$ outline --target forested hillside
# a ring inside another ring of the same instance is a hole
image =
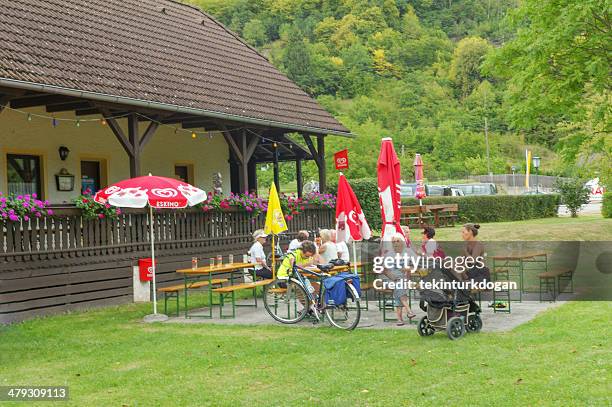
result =
[[[353,140],[329,137],[328,153],[348,146],[352,167],[345,173],[352,178],[371,176],[375,169],[379,138],[392,135],[408,179],[415,151],[422,154],[428,179],[459,178],[472,174],[496,173],[510,172],[511,165],[523,168],[526,146],[542,157],[543,173],[571,175],[577,171],[586,176],[609,171],[611,152],[608,123],[610,103],[609,62],[609,3],[602,1],[558,2],[525,0],[519,9],[517,0],[191,0],[194,4],[213,15],[255,47],[308,93],[312,95],[359,137]],[[557,78],[548,66],[551,56],[558,55],[559,72],[568,64],[570,79]],[[282,170],[284,182],[292,179],[295,172],[286,164]],[[577,49],[573,42],[577,35],[584,35],[584,50]],[[570,42],[557,44],[560,49],[545,49],[559,37]],[[490,165],[486,158],[485,126],[490,146]],[[572,82],[567,86],[554,87],[558,80]],[[306,170],[314,179],[314,168],[307,166]],[[602,47],[592,55],[591,47]],[[534,60],[544,52],[542,61]]]

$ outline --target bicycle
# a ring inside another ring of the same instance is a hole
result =
[[[317,265],[320,273],[302,268],[294,264],[289,278],[276,280],[264,287],[264,305],[266,310],[276,321],[286,324],[294,324],[300,322],[309,314],[315,319],[315,323],[321,322],[323,318],[327,319],[332,326],[347,330],[353,330],[359,323],[361,312],[360,299],[356,289],[348,280],[342,281],[347,287],[347,299],[345,304],[339,305],[327,305],[324,300],[324,280],[332,276],[326,272],[332,269],[334,265]],[[318,292],[314,293],[314,287],[307,283],[301,271],[319,277],[320,283]],[[307,287],[312,288],[312,293]]]

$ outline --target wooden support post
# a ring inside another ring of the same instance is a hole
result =
[[[273,179],[277,190],[280,195],[280,186],[279,171],[278,150],[278,146],[275,146],[273,152],[274,156],[273,161]]]
[[[248,158],[246,158],[247,150],[247,141],[245,131],[243,131],[240,136],[240,147],[241,151],[242,159],[240,163],[239,176],[239,183],[241,192],[248,194],[249,187],[248,176]]]
[[[302,198],[303,182],[302,165],[302,161],[299,157],[296,160],[296,174],[297,194],[298,198]]]
[[[109,127],[128,155],[130,163],[130,177],[133,178],[141,175],[141,153],[147,143],[151,140],[159,125],[155,122],[151,122],[141,137],[139,130],[139,124],[138,115],[135,113],[130,114],[127,118],[128,121],[127,136],[117,120],[113,118],[111,112],[103,108],[99,108]]]
[[[319,173],[319,189],[320,193],[325,193],[327,189],[326,186],[326,172],[325,157],[324,136],[320,135],[317,138],[317,151],[319,159],[318,158],[317,162]]]
[[[257,175],[257,163],[253,160],[251,160],[248,165],[248,173],[249,185],[250,189],[254,189],[256,191],[258,190]]]
[[[130,143],[133,147],[133,154],[130,155],[130,177],[132,178],[140,176],[140,153],[141,153],[139,136],[138,127],[138,117],[134,114],[128,115],[128,139]]]

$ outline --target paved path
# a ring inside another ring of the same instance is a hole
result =
[[[483,332],[499,332],[508,331],[532,319],[541,312],[562,305],[564,301],[558,301],[554,303],[534,301],[512,302],[511,307],[512,314],[502,313],[494,313],[492,308],[487,308],[487,303],[483,300],[482,304],[483,310],[481,317],[483,321]],[[236,319],[219,319],[218,307],[215,307],[213,319],[196,318],[172,317],[165,323],[214,324],[241,325],[281,325],[272,319],[265,310],[262,302],[258,308],[238,308]],[[382,322],[382,314],[377,307],[377,302],[369,301],[369,311],[362,310],[361,320],[358,329],[417,329],[415,324],[398,327],[394,322]],[[308,319],[297,324],[284,326],[291,327],[314,327],[318,328],[329,327],[329,323],[314,324]],[[418,308],[418,304],[413,304],[413,310],[418,316],[413,320],[418,321],[425,313]],[[387,316],[394,316],[394,312],[392,311]],[[190,314],[198,315],[197,310]],[[231,307],[226,310],[231,312]]]

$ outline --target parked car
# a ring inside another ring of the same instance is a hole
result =
[[[496,185],[492,183],[475,183],[471,184],[454,184],[449,187],[454,188],[461,190],[465,196],[490,195],[496,195],[498,191]]]
[[[426,184],[425,186],[426,196],[464,196],[463,192],[459,189],[443,185],[430,185]],[[415,196],[416,186],[415,182],[410,184],[400,184],[400,194],[401,198],[410,198]]]

